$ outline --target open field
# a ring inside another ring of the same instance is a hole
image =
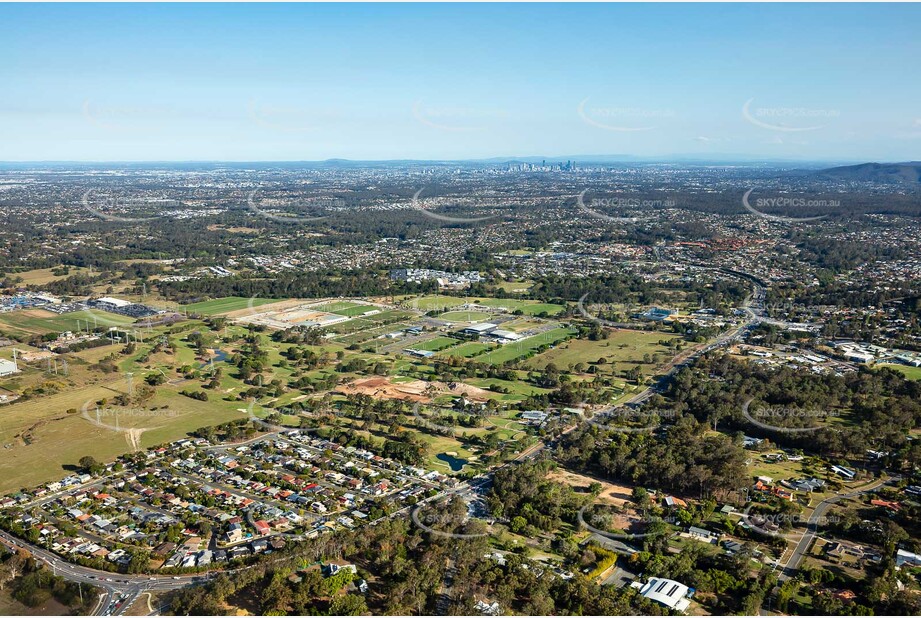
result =
[[[277,299],[260,298],[226,297],[183,306],[182,309],[192,313],[197,313],[205,315],[216,315],[230,312],[237,311],[251,307],[258,307],[277,302]]]
[[[314,308],[318,310],[332,312],[339,312],[339,311],[361,306],[360,304],[349,301],[339,301],[337,300],[313,305]]]
[[[379,312],[383,311],[381,307],[349,301],[331,301],[331,302],[314,305],[312,308],[316,310],[332,313],[348,317],[362,316],[367,313],[372,312]]]
[[[501,328],[505,330],[510,330],[516,332],[520,332],[540,327],[545,323],[538,319],[519,317],[502,323]]]
[[[658,342],[663,341],[671,341],[680,338],[676,335],[656,332],[618,330],[610,333],[608,339],[596,341],[581,339],[568,341],[529,360],[527,364],[536,369],[542,369],[552,362],[558,367],[565,368],[580,363],[587,364],[597,362],[602,357],[607,364],[597,367],[601,369],[608,367],[613,373],[640,365],[645,376],[654,373],[657,365],[666,361],[676,354],[675,350]],[[659,363],[653,363],[655,354],[659,355]],[[647,353],[650,357],[649,362],[644,359]]]
[[[461,342],[457,339],[448,337],[440,336],[423,342],[412,344],[409,349],[437,352],[453,346]]]
[[[10,273],[13,278],[17,277],[22,279],[22,285],[27,286],[31,285],[40,286],[75,275],[84,275],[89,273],[90,269],[84,267],[70,266],[66,275],[56,275],[52,272],[55,268],[36,269],[18,273]]]
[[[97,420],[95,413],[95,402],[126,392],[127,385],[123,377],[108,383],[70,391],[0,407],[0,494],[59,478],[66,473],[66,466],[75,466],[82,456],[91,455],[101,461],[109,460],[136,447],[145,448],[184,437],[188,432],[203,426],[217,424],[243,416],[237,410],[243,404],[218,400],[203,402],[188,398],[167,387],[161,387],[151,401],[135,408],[119,410],[117,423],[115,410],[103,410]],[[85,405],[88,413],[82,414]]]
[[[879,366],[887,367],[903,374],[907,379],[914,380],[921,380],[921,367],[915,367],[899,364],[880,364]]]
[[[529,281],[523,281],[519,282],[502,282],[498,284],[499,288],[511,293],[522,293],[527,291],[533,286],[533,282]]]
[[[527,338],[518,342],[506,344],[500,348],[478,357],[478,361],[494,364],[501,364],[525,356],[528,352],[546,344],[552,344],[576,333],[575,329],[558,327],[535,336]]]
[[[132,324],[135,320],[129,317],[97,310],[91,309],[58,315],[54,313],[40,309],[30,309],[10,312],[0,314],[0,330],[8,329],[14,332],[30,336],[48,333],[58,333],[77,330],[79,319],[81,328],[85,328],[86,321],[99,326],[122,326]]]
[[[441,310],[465,304],[465,299],[450,296],[438,295],[431,295],[418,298],[412,298],[406,299],[405,304],[411,307],[425,312],[433,310]]]
[[[632,487],[613,483],[597,479],[570,471],[559,466],[549,474],[549,479],[561,482],[583,491],[587,492],[590,485],[597,481],[603,488],[594,502],[600,504],[611,504],[617,506],[621,506],[631,501],[632,493]]]
[[[501,308],[513,312],[520,309],[525,315],[537,315],[543,313],[552,316],[560,313],[565,309],[562,305],[546,303],[540,303],[539,301],[511,299],[482,299],[477,303],[484,306],[494,308]]]
[[[482,311],[450,311],[438,316],[439,319],[451,322],[462,322],[471,323],[486,322],[490,320],[492,314]]]
[[[489,349],[491,346],[488,344],[477,342],[467,342],[455,347],[443,351],[438,355],[469,358],[474,356],[485,350]]]

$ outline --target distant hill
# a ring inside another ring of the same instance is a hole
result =
[[[820,176],[832,179],[859,182],[872,182],[894,184],[921,185],[921,162],[905,162],[903,163],[868,163],[830,168],[817,172]]]

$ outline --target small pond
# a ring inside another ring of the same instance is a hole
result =
[[[454,472],[460,471],[468,462],[468,460],[444,453],[441,453],[436,456],[436,459],[446,462]]]

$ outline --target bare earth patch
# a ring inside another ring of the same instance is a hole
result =
[[[558,468],[550,473],[550,479],[564,483],[576,488],[580,488],[587,491],[589,486],[594,482],[602,484],[602,490],[595,502],[602,504],[609,504],[620,507],[630,502],[633,488],[596,479],[569,471],[562,468]]]
[[[397,399],[422,403],[428,403],[432,401],[432,396],[447,392],[479,401],[487,401],[490,393],[484,389],[462,383],[456,383],[453,388],[442,382],[427,382],[419,380],[413,380],[408,382],[394,383],[389,378],[380,376],[373,376],[356,380],[338,387],[337,391],[345,395],[354,394],[365,394],[376,398]]]

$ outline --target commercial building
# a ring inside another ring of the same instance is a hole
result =
[[[104,297],[95,301],[95,305],[101,309],[110,311],[115,310],[124,309],[132,304],[131,302],[120,299],[109,297]]]

